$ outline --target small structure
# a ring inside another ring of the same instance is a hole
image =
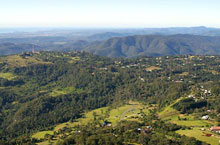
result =
[[[112,126],[111,122],[107,121],[104,121],[102,125],[103,126]]]
[[[220,133],[220,127],[215,126],[209,129],[212,131],[213,132]]]
[[[187,96],[190,98],[194,98],[195,100],[195,96],[191,95]]]
[[[209,118],[209,116],[207,115],[204,116],[203,115],[201,119],[204,120],[208,120]]]
[[[154,129],[150,126],[146,126],[143,131],[143,133],[152,133],[150,132]]]

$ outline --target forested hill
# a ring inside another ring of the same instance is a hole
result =
[[[74,50],[81,50],[95,54],[100,56],[115,57],[126,57],[153,56],[161,56],[190,55],[220,55],[220,36],[209,36],[187,35],[181,35],[183,34],[175,35],[138,35],[126,36],[132,34],[122,33],[112,33],[107,33],[94,35],[88,38],[78,38],[75,41],[74,38],[66,37],[36,37],[30,38],[4,39],[0,39],[0,55],[17,54],[23,52],[32,51],[32,49],[46,51],[55,51],[66,52]]]
[[[32,49],[36,50],[40,50],[40,46],[35,45],[31,44],[21,43],[23,44],[8,43],[0,43],[0,55],[4,55],[17,54],[23,52],[28,52],[34,50]]]
[[[137,36],[117,37],[98,43],[91,44],[84,49],[85,50],[101,56],[116,57],[126,57],[149,56],[162,56],[171,55],[169,56],[178,55],[219,55],[220,53],[220,37],[201,36],[191,35],[172,35],[168,36],[154,35],[141,35]]]
[[[108,106],[112,108],[124,104],[129,100],[134,100],[151,104],[157,104],[158,109],[162,108],[179,98],[187,95],[201,86],[208,90],[212,90],[212,98],[207,101],[207,109],[211,109],[218,113],[220,112],[219,89],[219,82],[220,78],[219,71],[219,63],[220,57],[216,56],[194,56],[162,57],[153,58],[151,57],[146,57],[131,59],[112,59],[93,55],[83,52],[71,52],[67,53],[55,52],[36,52],[34,53],[26,53],[4,57],[0,57],[0,144],[12,145],[15,144],[21,144],[25,142],[40,142],[30,138],[32,134],[41,130],[49,130],[54,128],[57,124],[70,121],[73,122],[78,118],[82,116],[84,112],[97,108]],[[190,106],[183,111],[192,112]],[[198,96],[202,92],[198,90]],[[176,108],[182,109],[181,105]]]

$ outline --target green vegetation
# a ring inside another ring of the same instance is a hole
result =
[[[56,96],[65,95],[71,93],[75,93],[73,92],[78,93],[80,93],[84,90],[78,89],[73,88],[75,87],[68,87],[64,88],[61,88],[55,89],[49,94],[52,96]]]
[[[182,135],[185,135],[190,137],[194,137],[199,140],[210,144],[213,145],[219,145],[220,136],[218,135],[210,136],[209,137],[205,135],[210,134],[214,134],[209,131],[202,131],[201,128],[194,128],[190,130],[179,130],[176,132]]]
[[[12,75],[14,74],[7,72],[9,73],[0,73],[0,78],[9,79],[7,80],[12,80],[18,76]]]
[[[83,52],[70,52],[66,53],[54,52],[39,52],[35,53],[25,53],[17,55],[2,57],[0,65],[1,71],[0,84],[0,144],[11,145],[17,144],[54,143],[61,144],[73,141],[79,144],[88,144],[88,142],[93,142],[120,144],[145,144],[146,142],[150,144],[189,144],[185,141],[193,142],[193,144],[203,144],[200,141],[177,134],[178,130],[188,130],[191,128],[205,128],[206,130],[215,125],[219,125],[220,101],[219,81],[220,76],[211,72],[207,72],[207,69],[217,71],[219,71],[219,63],[220,57],[194,56],[159,57],[155,58],[151,57],[144,57],[129,59],[118,58],[112,59],[96,56]],[[147,71],[150,66],[155,66],[161,70]],[[202,116],[208,116],[208,120],[202,120]],[[74,60],[73,64],[68,62]],[[141,129],[146,130],[141,133]]]
[[[46,62],[38,58],[32,57],[32,56],[16,55],[11,55],[13,56],[3,57],[4,58],[0,59],[0,62],[3,62],[8,64],[8,66],[13,67],[22,67],[33,64],[50,64],[52,63]]]
[[[38,139],[43,139],[44,138],[46,134],[52,135],[53,133],[53,131],[41,131],[43,132],[39,132],[33,135],[32,137]]]
[[[161,70],[161,68],[159,67],[152,66],[145,69],[147,70],[148,71]]]
[[[123,105],[125,106],[118,107],[115,109],[111,109],[108,107],[104,107],[90,111],[84,114],[83,117],[78,119],[73,122],[67,122],[60,124],[56,125],[53,130],[49,131],[51,135],[52,135],[54,131],[58,132],[58,131],[63,129],[64,128],[70,128],[84,125],[88,125],[89,123],[93,122],[94,118],[94,113],[95,113],[97,118],[99,118],[104,115],[106,114],[108,116],[104,117],[114,126],[116,126],[120,121],[125,120],[135,120],[133,119],[132,119],[128,116],[137,116],[139,119],[138,114],[141,112],[139,111],[148,112],[147,106],[144,106],[137,102],[130,102],[129,105]],[[48,131],[43,131],[36,133],[31,137],[34,138],[39,139],[43,138],[44,135],[48,133],[49,135]],[[138,120],[137,118],[136,120]],[[128,117],[125,117],[126,116]]]

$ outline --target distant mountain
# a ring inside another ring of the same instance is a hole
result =
[[[92,35],[88,37],[88,40],[93,41],[98,41],[105,40],[109,39],[113,37],[120,37],[132,35],[131,33],[120,33],[110,32],[106,32],[104,33],[100,33]]]
[[[196,35],[209,36],[220,36],[220,29],[216,28],[210,28],[202,26],[198,26],[200,27],[179,27],[163,28],[145,28],[142,32],[142,34],[149,35],[147,34],[152,34],[167,35],[184,34]]]
[[[203,36],[189,35],[171,35],[167,36],[157,35],[139,35],[135,36],[132,36],[112,38],[108,40],[98,43],[97,42],[89,45],[84,50],[98,55],[112,57],[127,57],[148,56],[155,56],[178,55],[189,55],[187,54],[196,55],[220,55],[220,37]]]
[[[4,55],[15,54],[27,51],[31,51],[34,47],[35,50],[52,51],[65,51],[65,52],[74,50],[81,51],[81,50],[92,53],[102,56],[115,57],[127,57],[150,56],[182,55],[188,54],[197,55],[220,55],[220,36],[210,36],[196,35],[186,34],[164,35],[162,34],[171,34],[175,32],[184,33],[199,33],[206,32],[203,30],[211,30],[208,32],[218,33],[217,29],[213,28],[199,27],[194,28],[162,28],[157,31],[161,34],[153,35],[131,35],[134,31],[139,34],[152,33],[157,33],[156,29],[152,29],[132,30],[128,29],[127,32],[121,30],[122,33],[109,32],[105,33],[101,33],[80,39],[79,40],[71,37],[41,37],[19,38],[4,38],[0,39],[0,55]]]
[[[31,44],[22,44],[6,43],[0,43],[0,55],[6,55],[15,54],[23,52],[32,51],[33,49],[35,50],[39,50],[40,48],[39,46]]]
[[[132,28],[128,29],[116,29],[108,30],[107,28],[106,32],[98,32],[88,37],[88,39],[93,40],[106,40],[107,38],[118,37],[128,36],[137,35],[167,35],[186,34],[193,35],[212,36],[220,36],[220,29],[218,28],[212,28],[201,26],[197,27],[177,27],[159,28],[142,28],[136,29]]]

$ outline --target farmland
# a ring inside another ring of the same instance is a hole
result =
[[[95,113],[97,118],[100,118],[105,116],[106,115],[107,116],[106,120],[108,120],[113,126],[117,125],[120,121],[124,120],[134,120],[134,119],[131,118],[131,116],[138,116],[141,110],[142,111],[146,113],[148,112],[148,106],[142,105],[141,103],[135,102],[130,101],[130,103],[126,105],[121,106],[114,109],[112,109],[108,107],[104,107],[97,109],[84,113],[83,117],[76,120],[77,121],[72,122],[68,122],[56,125],[53,130],[49,131],[41,131],[36,133],[32,135],[32,138],[43,139],[44,139],[45,135],[48,134],[52,135],[53,133],[63,129],[64,128],[73,128],[77,126],[87,125],[88,124],[94,120],[94,113]],[[40,145],[46,145],[50,143],[46,141],[45,141],[37,144]],[[57,142],[56,141],[59,137],[58,138],[54,138],[53,142]],[[136,120],[137,122],[138,120],[136,117],[135,121]]]

